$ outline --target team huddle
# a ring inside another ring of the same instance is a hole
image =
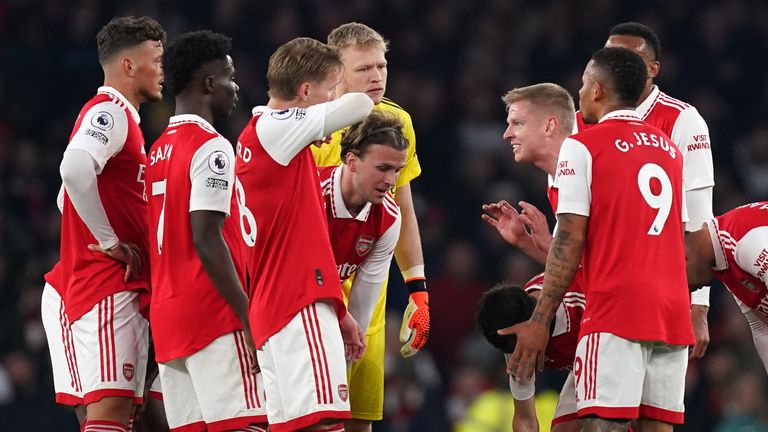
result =
[[[52,360],[57,403],[75,406],[83,431],[173,430],[184,431],[365,431],[382,418],[385,284],[394,255],[410,294],[400,333],[403,357],[415,355],[429,336],[429,312],[422,252],[408,183],[420,173],[410,115],[385,97],[387,43],[374,29],[352,22],[333,30],[327,44],[308,38],[297,38],[279,47],[268,60],[269,103],[256,107],[234,146],[213,127],[214,120],[229,116],[239,99],[229,37],[206,30],[184,33],[166,46],[164,29],[151,18],[118,17],[106,25],[97,36],[99,59],[105,74],[104,84],[80,112],[61,163],[62,187],[59,196],[62,224],[61,259],[45,279],[42,312]],[[175,98],[175,112],[164,131],[146,153],[137,110],[142,103],[162,100],[163,87]]]
[[[511,90],[503,97],[508,115],[504,138],[512,144],[516,162],[531,163],[548,174],[548,198],[558,220],[552,237],[542,212],[522,201],[521,212],[505,201],[485,205],[483,218],[507,241],[546,266],[545,272],[532,278],[523,288],[504,283],[485,293],[477,307],[477,323],[487,341],[506,354],[515,409],[513,424],[514,431],[538,431],[534,397],[534,370],[546,367],[569,370],[552,423],[552,431],[672,431],[673,425],[684,423],[684,397],[687,362],[704,355],[709,340],[706,319],[710,280],[714,275],[730,290],[749,322],[758,354],[768,369],[768,202],[749,203],[715,218],[712,212],[713,167],[707,125],[693,106],[664,94],[652,83],[660,68],[660,42],[653,31],[640,23],[623,23],[612,28],[606,44],[591,57],[583,73],[576,117],[572,97],[561,87],[550,82]]]
[[[367,431],[383,414],[384,313],[389,266],[394,256],[410,294],[401,328],[402,356],[413,356],[425,345],[430,329],[424,263],[409,182],[420,174],[411,119],[401,107],[385,97],[388,43],[374,30],[360,23],[347,23],[330,32],[327,44],[301,37],[281,45],[268,60],[268,104],[256,107],[234,146],[211,125],[230,115],[239,98],[229,37],[205,30],[185,33],[166,45],[164,29],[151,18],[119,17],[104,26],[97,36],[99,59],[105,75],[104,84],[79,113],[60,165],[61,259],[46,276],[41,312],[50,348],[57,403],[76,406],[82,430],[92,432],[142,430],[213,431]],[[750,323],[758,353],[768,367],[768,202],[750,203],[716,218],[712,213],[713,166],[707,126],[695,108],[663,93],[652,82],[660,70],[660,43],[651,29],[634,22],[613,27],[606,45],[591,57],[582,76],[578,113],[567,90],[550,82],[511,90],[503,97],[509,126],[504,133],[518,163],[531,163],[549,175],[548,197],[558,222],[552,236],[541,211],[521,201],[522,213],[505,201],[485,205],[483,217],[503,238],[546,267],[523,288],[506,284],[486,292],[478,306],[477,321],[488,342],[506,353],[515,408],[515,431],[537,431],[534,376],[537,366],[569,370],[552,425],[557,431],[668,431],[683,422],[686,363],[707,351],[708,281],[715,275],[732,292]],[[161,101],[163,87],[175,98],[175,112],[161,135],[146,153],[138,109],[142,103]]]

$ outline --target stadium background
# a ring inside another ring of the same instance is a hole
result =
[[[509,88],[545,81],[560,83],[577,96],[581,73],[589,55],[603,44],[611,25],[633,19],[654,27],[663,42],[662,68],[658,83],[665,92],[696,105],[710,127],[716,175],[714,213],[768,196],[768,129],[765,100],[768,96],[764,57],[768,49],[768,3],[759,0],[614,2],[607,0],[564,1],[475,0],[413,1],[404,0],[356,1],[144,1],[128,2],[44,0],[0,2],[0,430],[76,431],[71,414],[53,404],[51,378],[39,309],[44,274],[58,257],[59,216],[54,200],[60,184],[58,165],[78,110],[103,81],[96,58],[95,33],[116,14],[150,15],[161,21],[171,39],[184,31],[207,28],[232,36],[241,102],[231,118],[216,125],[232,142],[248,119],[250,107],[266,102],[265,75],[268,56],[280,44],[300,35],[323,39],[332,28],[351,19],[369,24],[390,40],[388,96],[407,109],[413,117],[423,174],[413,185],[431,292],[432,335],[425,352],[408,361],[399,358],[395,342],[388,350],[385,421],[375,427],[379,431],[491,431],[508,411],[502,360],[473,335],[472,312],[478,295],[501,279],[522,283],[541,268],[502,242],[480,219],[480,204],[501,199],[526,200],[546,210],[544,175],[532,168],[513,164],[510,147],[501,140],[506,115],[499,97]],[[768,379],[753,349],[749,329],[730,296],[718,285],[713,288],[710,327],[712,342],[704,360],[691,364],[688,376],[686,425],[676,430],[695,431],[765,430],[768,419]],[[173,106],[166,101],[141,107],[142,125],[148,146],[165,126]],[[399,325],[405,295],[392,294],[390,324]],[[557,386],[560,375],[546,375],[541,383]]]

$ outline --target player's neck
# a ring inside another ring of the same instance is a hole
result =
[[[352,182],[351,176],[347,169],[346,165],[343,164],[341,174],[341,193],[344,204],[347,209],[352,216],[356,218],[366,203],[363,197],[355,192],[355,188]]]
[[[135,87],[127,80],[116,77],[109,73],[105,72],[104,86],[112,87],[116,90],[138,111],[140,106],[144,101]]]
[[[624,110],[630,110],[634,111],[636,107],[630,106],[623,103],[607,103],[597,109],[597,115],[598,121],[608,114],[615,111]]]
[[[212,124],[214,117],[211,109],[209,105],[199,100],[193,96],[178,95],[175,99],[176,104],[175,115],[190,114],[196,115],[202,118],[210,124]]]
[[[541,160],[534,162],[534,166],[548,174],[554,177],[555,175],[559,153],[564,138],[560,139],[560,143],[555,146],[548,146],[553,150],[547,153]]]
[[[651,92],[652,92],[654,85],[652,80],[649,80],[638,101],[638,105],[640,104],[647,99]]]
[[[271,97],[267,103],[267,107],[276,110],[283,110],[291,108],[305,108],[308,106],[300,98],[296,98],[289,100],[287,100]]]

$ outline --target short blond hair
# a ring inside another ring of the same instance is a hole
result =
[[[336,28],[329,34],[327,39],[328,45],[341,49],[354,45],[358,45],[368,47],[376,47],[381,48],[384,52],[388,51],[389,41],[385,40],[381,35],[370,27],[364,24],[355,22],[351,22],[342,25]]]
[[[573,132],[575,117],[575,107],[573,99],[567,90],[557,84],[549,83],[540,83],[533,85],[514,89],[507,92],[502,98],[508,111],[510,104],[522,101],[529,101],[533,106],[553,113],[559,120],[561,131],[570,136]]]
[[[267,75],[269,96],[285,100],[290,100],[296,97],[296,91],[299,85],[306,82],[320,82],[326,79],[332,69],[341,70],[343,65],[340,54],[337,48],[329,46],[311,38],[301,37],[292,40],[279,47],[272,55],[269,60]]]

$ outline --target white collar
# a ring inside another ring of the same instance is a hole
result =
[[[341,219],[354,219],[363,222],[367,220],[372,206],[370,202],[367,202],[357,216],[353,217],[347,208],[343,198],[341,186],[341,178],[343,169],[343,165],[340,165],[332,171],[331,176],[332,181],[331,198],[330,203],[332,207],[332,213],[334,217]]]
[[[140,117],[138,112],[136,108],[116,89],[110,86],[102,86],[98,88],[98,93],[105,93],[111,95],[123,104],[128,107],[129,111],[133,118],[136,123],[140,123]]]
[[[652,89],[648,96],[645,100],[640,103],[636,109],[637,113],[641,118],[645,119],[655,104],[661,93],[657,85],[653,85]]]
[[[185,123],[197,123],[204,129],[212,133],[218,133],[213,126],[201,117],[195,114],[182,114],[178,115],[170,116],[169,122],[169,126],[176,124]]]
[[[725,249],[720,239],[719,232],[719,227],[717,219],[713,218],[705,222],[709,230],[713,250],[715,258],[715,266],[712,268],[716,271],[722,271],[728,269],[728,262],[725,253]]]
[[[613,119],[622,120],[641,120],[636,110],[616,110],[608,113],[603,116],[598,122],[599,123],[604,121]]]

